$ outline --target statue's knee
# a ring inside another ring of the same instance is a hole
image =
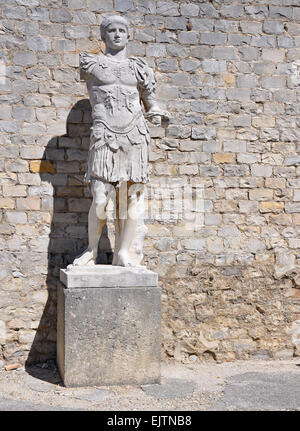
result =
[[[106,219],[106,208],[108,201],[113,189],[113,186],[109,184],[99,180],[97,180],[92,183],[93,204],[97,218],[102,219]]]
[[[144,211],[144,201],[141,197],[140,193],[134,193],[129,196],[128,203],[128,213],[129,217],[133,219],[137,219],[141,217],[143,215]]]
[[[95,203],[95,210],[97,217],[97,218],[101,219],[105,219],[106,217],[106,200],[102,199],[104,200],[96,200]]]

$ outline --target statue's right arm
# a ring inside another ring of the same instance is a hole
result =
[[[79,54],[79,63],[80,69],[84,71],[86,73],[92,73],[93,69],[94,69],[97,63],[97,60],[94,55],[83,52]]]

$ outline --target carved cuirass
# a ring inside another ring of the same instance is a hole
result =
[[[92,114],[94,122],[102,123],[113,132],[118,133],[127,133],[136,125],[137,121],[142,114],[139,92],[137,88],[137,80],[131,63],[129,59],[119,62],[110,60],[105,58],[100,61],[91,74],[88,83],[88,89],[92,106]]]
[[[131,181],[137,183],[147,183],[149,179],[148,172],[148,146],[150,142],[150,136],[146,121],[143,115],[141,101],[148,103],[155,91],[155,80],[153,72],[144,60],[136,57],[132,57],[119,61],[105,55],[96,56],[88,53],[80,53],[80,67],[85,74],[92,110],[93,125],[91,132],[88,162],[85,178],[87,182],[93,179],[101,179],[113,183],[120,183],[124,181]]]

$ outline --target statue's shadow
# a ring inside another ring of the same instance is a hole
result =
[[[56,351],[56,292],[59,281],[59,273],[61,268],[66,268],[88,245],[88,213],[91,202],[91,195],[89,187],[85,185],[83,181],[88,154],[90,130],[92,124],[90,103],[88,99],[83,99],[76,103],[70,111],[67,120],[66,135],[54,137],[49,141],[39,168],[39,172],[41,180],[41,185],[46,185],[45,190],[47,194],[41,198],[41,213],[45,215],[45,221],[49,213],[51,214],[50,230],[48,252],[48,264],[46,281],[48,293],[48,299],[38,326],[26,363],[27,372],[43,380],[53,380],[51,370],[55,371]],[[99,244],[99,251],[97,263],[109,264],[112,260],[113,254],[105,225]],[[36,364],[47,363],[43,370]]]

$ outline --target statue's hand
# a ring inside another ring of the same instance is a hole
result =
[[[160,126],[161,124],[161,116],[157,114],[158,115],[153,115],[151,119],[152,124],[157,125],[155,126]]]
[[[146,118],[150,121],[155,125],[160,126],[162,122],[162,120],[167,121],[170,119],[170,115],[167,111],[163,111],[161,110],[159,111],[148,111],[147,115],[146,113]]]

